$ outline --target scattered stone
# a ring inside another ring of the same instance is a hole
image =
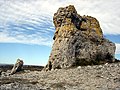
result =
[[[79,69],[81,69],[81,66],[76,67]]]
[[[109,63],[106,65],[102,65],[103,68],[97,69],[102,66],[100,65],[91,65],[89,70],[89,66],[79,66],[82,68],[78,69],[80,68],[61,69],[57,69],[52,71],[33,71],[7,76],[1,77],[0,75],[0,90],[120,90],[120,63]],[[117,64],[117,68],[116,66]]]
[[[11,71],[10,75],[15,74],[17,72],[21,71],[23,66],[23,60],[17,59],[17,61],[14,65]]]
[[[80,16],[73,5],[68,5],[70,6],[59,8],[58,10],[54,15],[53,20],[56,30],[53,39],[54,39],[54,43],[52,49],[48,62],[48,63],[44,69],[44,70],[48,71],[49,70],[59,69],[66,68],[74,67],[86,65],[90,65],[103,64],[109,62],[114,62],[115,60],[114,55],[115,57],[115,50],[116,48],[115,44],[108,40],[103,37],[103,35],[102,30],[98,21],[96,18],[89,16]]]
[[[105,65],[108,65],[108,63],[105,63]]]

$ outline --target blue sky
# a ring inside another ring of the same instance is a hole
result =
[[[52,39],[55,31],[52,19],[54,14],[57,10],[59,7],[63,7],[68,5],[71,4],[75,6],[77,10],[80,15],[89,15],[97,18],[99,21],[105,37],[112,41],[116,44],[116,58],[120,59],[120,28],[119,30],[120,22],[120,1],[118,0],[98,0],[100,1],[92,0],[43,0],[0,0],[0,63],[6,63],[11,64],[15,63],[17,58],[23,59],[25,64],[40,65],[44,65],[47,63],[50,53],[52,47],[53,41]]]

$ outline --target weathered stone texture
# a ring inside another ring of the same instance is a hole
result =
[[[73,5],[69,5],[69,6],[63,8],[59,8],[57,12],[56,14],[55,12],[53,19],[56,30],[53,39],[54,39],[54,43],[52,49],[49,59],[48,63],[45,68],[45,70],[57,69],[64,68],[69,68],[74,66],[85,65],[99,64],[109,62],[114,62],[115,48],[116,48],[114,43],[111,42],[103,37],[102,29],[101,29],[98,21],[96,18],[89,16],[80,16],[77,12]]]

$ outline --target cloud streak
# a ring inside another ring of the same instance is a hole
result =
[[[52,20],[52,19],[49,14],[44,11],[40,11],[41,8],[37,10],[37,7],[36,7],[33,5],[37,3],[36,2],[30,1],[29,5],[28,2],[29,1],[23,1],[21,0],[20,2],[16,1],[14,3],[14,0],[10,0],[8,1],[4,1],[4,2],[0,7],[1,8],[0,10],[1,14],[0,19],[0,31],[1,29],[0,36],[0,42],[9,42],[18,43],[33,44],[44,45],[51,46],[52,44],[52,35],[50,34],[53,34],[54,28],[50,28],[53,27]]]
[[[120,28],[119,30],[120,22],[120,17],[119,19],[120,13],[120,1],[118,0],[111,0],[107,1],[103,0],[95,1],[97,0],[75,0],[77,1],[71,0],[47,0],[1,0],[0,3],[0,42],[7,42],[31,44],[45,45],[50,46],[52,45],[52,39],[54,32],[54,26],[52,22],[52,17],[59,7],[65,6],[71,4],[75,5],[76,8],[78,12],[79,13],[83,15],[90,15],[96,17],[100,22],[100,24],[103,30],[104,34],[113,34],[115,35],[120,34]],[[119,47],[119,44],[116,45]]]

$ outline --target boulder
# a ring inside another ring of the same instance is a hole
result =
[[[68,5],[70,6],[59,8],[58,10],[54,15],[53,20],[55,27],[56,30],[53,38],[54,40],[54,44],[53,44],[51,53],[49,57],[48,63],[45,67],[44,70],[59,69],[63,68],[67,68],[85,65],[87,65],[102,64],[108,62],[114,62],[115,60],[114,56],[116,47],[114,43],[113,43],[107,39],[106,40],[103,36],[102,30],[98,21],[96,18],[89,16],[80,16],[77,12],[74,6],[72,5]]]
[[[14,65],[12,69],[10,75],[11,73],[11,75],[16,73],[17,72],[21,71],[23,66],[23,60],[17,59],[17,61]]]

